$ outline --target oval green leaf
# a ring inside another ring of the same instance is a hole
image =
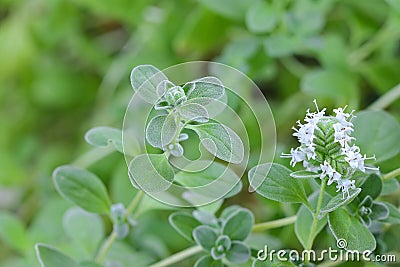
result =
[[[321,218],[326,215],[326,214],[335,210],[349,203],[357,197],[360,193],[362,191],[360,187],[355,189],[349,189],[349,196],[343,199],[343,198],[342,194],[338,194],[333,197],[321,210],[319,216],[319,218]]]
[[[94,146],[100,147],[104,147],[110,145],[108,144],[112,144],[116,150],[122,153],[123,153],[122,138],[122,132],[120,129],[109,127],[103,126],[99,126],[101,127],[97,127],[93,128],[86,132],[85,137],[86,142]]]
[[[106,188],[101,180],[94,174],[84,169],[72,166],[65,165],[57,168],[53,173],[53,181],[58,192],[66,199],[72,202],[87,211],[97,213],[108,213],[110,206],[110,200],[108,196]]]
[[[231,240],[238,240],[242,241],[246,239],[250,233],[252,229],[254,222],[254,217],[251,211],[247,209],[241,208],[236,211],[226,218],[223,224],[222,230],[222,234],[229,236]]]
[[[177,212],[172,214],[169,216],[169,221],[173,228],[180,234],[185,238],[190,241],[193,241],[192,233],[195,228],[201,225],[199,221],[197,221],[194,217],[187,213],[181,212]]]
[[[75,267],[80,267],[80,265],[74,260],[68,256],[51,246],[44,244],[40,244],[40,243],[35,245],[35,249],[36,251],[37,257],[41,266],[42,267],[58,267],[62,266]]]

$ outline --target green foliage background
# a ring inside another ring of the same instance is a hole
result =
[[[161,69],[182,62],[197,60],[212,60],[230,65],[242,71],[255,80],[269,101],[276,120],[278,139],[278,155],[294,143],[290,129],[316,97],[321,106],[333,107],[348,105],[350,109],[364,109],[400,82],[400,0],[374,0],[364,1],[342,0],[281,0],[260,1],[256,0],[149,0],[0,0],[0,205],[3,225],[0,230],[0,266],[38,266],[32,245],[38,241],[52,244],[81,259],[89,257],[73,246],[73,241],[64,230],[62,220],[65,210],[71,206],[56,193],[50,176],[56,166],[73,161],[89,149],[82,136],[90,127],[98,125],[121,126],[126,106],[132,93],[128,74],[135,65],[152,64]],[[158,210],[140,214],[139,220],[143,222],[126,241],[117,244],[131,252],[130,257],[143,260],[164,258],[188,245],[168,224],[168,212]],[[89,167],[103,179],[114,202],[128,203],[135,193],[126,174],[126,166],[121,155],[114,153]],[[244,191],[228,202],[250,207],[261,221],[293,215],[293,206],[283,205],[248,194]],[[286,227],[261,236],[261,242],[300,248],[300,244],[293,239],[293,227]],[[382,173],[398,168],[399,156],[381,163]],[[386,108],[395,118],[400,119],[400,100]],[[391,194],[391,202],[399,202],[399,196]],[[112,252],[117,257],[121,248]],[[288,162],[276,159],[284,165]]]

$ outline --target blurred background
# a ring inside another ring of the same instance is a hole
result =
[[[242,71],[255,81],[269,101],[276,120],[278,139],[278,152],[285,150],[294,143],[290,128],[312,104],[312,99],[317,98],[320,106],[334,107],[348,105],[350,109],[364,109],[400,82],[400,0],[372,0],[364,1],[340,0],[153,0],[0,0],[0,207],[7,216],[1,218],[9,223],[0,227],[0,266],[36,266],[32,243],[39,241],[57,244],[69,250],[62,228],[63,213],[71,205],[58,197],[51,180],[51,174],[56,166],[72,162],[89,149],[83,138],[85,132],[91,127],[99,125],[121,127],[126,106],[132,94],[129,79],[130,70],[138,64],[152,64],[161,69],[186,61],[209,60],[225,63]],[[106,182],[114,201],[128,202],[135,193],[126,175],[126,167],[121,155],[113,154],[90,167]],[[152,247],[151,258],[162,258],[186,244],[169,227],[166,218],[160,229],[170,229],[170,233],[151,226],[151,235],[140,227],[133,238],[146,234],[144,244],[133,245],[138,251],[146,251],[146,247]],[[263,200],[270,206],[268,211],[256,206],[250,197],[243,205],[253,205],[261,218],[283,217],[278,204]],[[381,164],[382,171],[390,171],[400,160],[399,156]],[[400,101],[396,100],[387,110],[400,120]],[[278,233],[282,242],[289,241],[293,228]],[[148,213],[143,220],[153,221],[160,216],[165,219],[168,214]],[[9,240],[10,230],[20,234],[20,240]]]

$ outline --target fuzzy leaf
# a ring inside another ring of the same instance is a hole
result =
[[[136,184],[143,190],[149,192],[158,192],[167,190],[171,185],[174,179],[174,171],[168,161],[167,157],[163,154],[143,154],[137,156],[133,158],[129,165],[129,171],[130,177],[133,181]]]
[[[249,30],[254,33],[263,33],[270,32],[276,25],[278,21],[279,12],[274,5],[263,2],[256,2],[247,10],[246,17],[246,25]]]
[[[397,207],[392,204],[387,202],[383,202],[389,210],[389,216],[383,221],[388,222],[392,224],[400,224],[400,211]]]
[[[141,65],[134,68],[131,73],[130,77],[133,90],[141,96],[145,100],[151,104],[155,104],[155,103],[159,98],[157,91],[157,86],[162,82],[169,79],[159,70],[155,67],[151,65]]]
[[[152,118],[149,122],[146,128],[146,139],[152,146],[157,148],[164,149],[166,145],[170,144],[175,136],[178,128],[178,126],[174,116],[176,114],[172,113],[168,115],[160,115]]]
[[[171,214],[169,217],[169,221],[173,228],[180,234],[185,238],[190,241],[193,241],[192,233],[195,228],[201,225],[199,221],[194,218],[190,214],[182,212],[178,212]]]
[[[208,251],[210,251],[213,246],[214,246],[217,239],[217,235],[215,231],[210,227],[208,226],[203,225],[196,227],[193,232],[193,237],[197,244],[198,244],[204,249]]]
[[[348,250],[356,250],[362,253],[363,251],[368,250],[374,251],[376,247],[376,242],[374,237],[370,231],[356,218],[351,216],[346,209],[341,208],[329,213],[328,220],[329,226],[336,240],[343,239],[346,241],[347,245],[345,249]]]
[[[41,267],[58,267],[62,266],[75,267],[80,267],[80,265],[74,260],[68,256],[56,249],[48,245],[42,244],[36,244],[35,247],[37,256],[40,263]]]
[[[106,188],[101,180],[94,174],[84,169],[72,166],[65,165],[57,168],[53,173],[53,181],[58,192],[66,199],[74,203],[87,211],[97,213],[108,213],[110,206],[110,200],[108,196]]]
[[[218,99],[223,96],[224,92],[224,88],[220,83],[216,83],[205,80],[201,81],[201,80],[197,81],[194,81],[193,84],[194,84],[193,88],[189,91],[187,96],[188,100],[190,100],[198,98],[202,98],[203,102],[203,105],[213,101],[213,100]]]
[[[360,148],[362,152],[368,155],[376,155],[376,162],[381,162],[391,158],[398,154],[400,151],[400,143],[397,141],[400,140],[400,124],[393,116],[386,112],[382,111],[374,111],[368,110],[357,113],[357,116],[352,121],[354,125],[354,131],[353,135],[356,139],[356,143]]]
[[[222,261],[216,261],[210,256],[206,255],[198,259],[195,264],[194,267],[223,267]]]
[[[360,193],[362,191],[360,187],[355,189],[349,189],[349,196],[344,199],[343,198],[342,194],[338,194],[333,197],[321,210],[318,218],[322,218],[326,214],[335,210],[349,203],[357,197]]]
[[[260,181],[263,180],[260,186],[256,188],[256,192],[265,197],[276,201],[283,202],[306,203],[307,206],[308,203],[303,184],[297,179],[295,179],[290,176],[291,172],[289,169],[284,166],[274,163],[266,163],[254,167],[250,170],[248,174],[249,179],[251,186],[254,182],[254,180]]]
[[[381,194],[383,185],[381,179],[378,175],[374,174],[371,174],[367,176],[367,177],[364,181],[360,186],[361,190],[360,194],[358,195],[358,199],[362,200],[367,196],[369,195],[372,199],[375,199]]]
[[[242,241],[246,239],[250,233],[254,223],[254,217],[251,211],[247,209],[241,208],[232,214],[228,217],[226,219],[223,224],[222,230],[222,234],[229,236],[231,240],[238,240]]]
[[[389,217],[389,209],[385,203],[381,202],[375,202],[374,200],[372,207],[371,206],[372,213],[370,214],[370,218],[373,220],[383,220]]]
[[[319,178],[320,176],[320,175],[313,172],[303,170],[301,171],[292,172],[290,175],[291,177],[301,179],[306,179]]]
[[[178,112],[180,113],[181,117],[187,121],[193,121],[202,123],[207,122],[209,117],[207,109],[201,105],[196,103],[185,103],[187,104],[180,105],[178,108]]]
[[[248,246],[242,242],[238,241],[232,241],[232,243],[231,247],[226,253],[226,259],[231,262],[234,263],[242,263],[246,262],[250,259],[251,255],[251,252]]]
[[[86,142],[94,146],[98,146],[103,147],[107,146],[111,143],[115,148],[116,150],[122,153],[123,153],[122,138],[122,131],[119,129],[110,127],[100,126],[101,127],[97,127],[93,128],[86,132],[85,137]]]
[[[244,149],[243,144],[240,138],[233,130],[226,126],[218,123],[204,123],[206,124],[195,125],[191,125],[186,128],[194,130],[198,135],[201,141],[203,146],[212,154],[217,157],[225,161],[230,162],[236,164],[240,163],[243,159],[244,155]]]

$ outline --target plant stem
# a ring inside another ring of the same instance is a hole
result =
[[[279,227],[289,225],[295,222],[297,218],[297,216],[292,216],[290,217],[289,217],[272,221],[256,224],[253,227],[252,231],[254,232],[258,232],[270,229],[278,228]]]
[[[317,206],[314,213],[312,225],[306,248],[306,250],[311,250],[314,240],[315,236],[315,232],[317,228],[317,225],[319,220],[318,218],[322,204],[322,202],[325,190],[326,180],[327,179],[324,179],[321,184],[320,194],[319,195],[318,199]],[[307,257],[304,261],[305,264],[307,264],[309,260]]]
[[[382,180],[385,181],[389,180],[396,177],[400,175],[400,168],[396,169],[384,175],[383,174]]]
[[[368,107],[370,109],[384,109],[389,106],[389,105],[395,101],[400,98],[400,84],[398,84],[387,92],[382,96],[379,98]]]
[[[383,43],[387,41],[387,39],[393,36],[393,24],[391,20],[387,20],[383,26],[380,29],[371,39],[356,50],[349,55],[349,62],[352,66],[356,65],[362,61],[366,58],[376,49],[380,47]]]
[[[148,266],[151,267],[166,267],[171,265],[198,253],[202,251],[203,249],[199,246],[194,246],[189,248],[172,255],[169,257],[152,265]]]
[[[113,231],[110,235],[105,241],[101,247],[95,259],[96,264],[97,263],[101,263],[104,259],[107,253],[111,247],[114,242],[116,241],[117,237],[114,231]],[[124,221],[128,218],[131,213],[136,209],[140,202],[144,194],[144,192],[140,190],[135,196],[129,205],[124,216]]]

